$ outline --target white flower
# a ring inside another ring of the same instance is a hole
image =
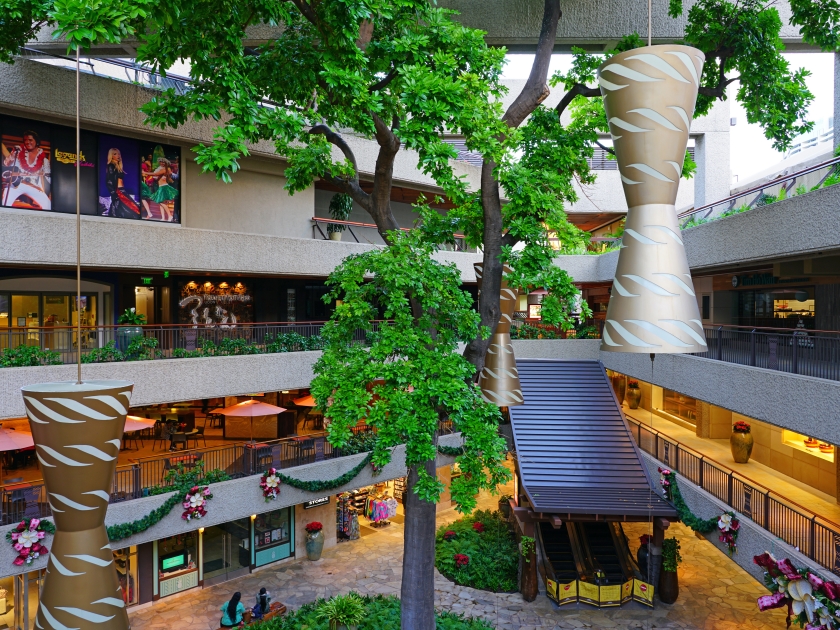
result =
[[[273,475],[269,476],[265,479],[265,485],[269,488],[275,488],[280,485],[279,484],[279,480],[276,476]]]
[[[30,548],[32,544],[37,542],[39,538],[36,531],[26,530],[21,532],[19,536],[18,541],[23,547]]]
[[[204,498],[200,495],[196,494],[190,496],[189,502],[191,508],[197,508],[201,507],[204,503]]]
[[[792,610],[795,616],[805,612],[809,623],[812,623],[814,619],[815,605],[816,600],[813,596],[813,587],[806,579],[798,579],[790,582],[787,587],[788,593],[792,599]]]
[[[731,529],[732,519],[732,515],[725,513],[721,515],[721,516],[718,522],[718,526],[721,531],[728,531]]]
[[[819,621],[821,626],[829,629],[833,628],[833,622],[831,614],[828,608],[820,601],[815,599],[815,606],[814,604],[815,611],[819,617]]]

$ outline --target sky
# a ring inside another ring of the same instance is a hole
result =
[[[733,83],[731,87],[730,108],[730,117],[736,118],[736,125],[730,128],[731,136],[731,172],[734,180],[736,174],[741,182],[752,174],[765,169],[780,161],[783,155],[772,148],[772,143],[764,137],[762,129],[757,125],[748,123],[744,111],[734,98],[738,83]],[[833,116],[834,66],[834,55],[830,53],[793,53],[783,55],[788,59],[792,70],[803,66],[812,73],[806,81],[809,88],[815,97],[809,109],[807,119],[817,122]],[[534,55],[516,54],[507,56],[507,64],[503,75],[504,79],[526,79],[530,71]],[[555,54],[552,59],[550,74],[558,70],[566,71],[570,67],[572,56],[567,54]]]

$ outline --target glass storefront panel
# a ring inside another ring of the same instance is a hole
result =
[[[12,341],[12,347],[24,345],[40,345],[40,340],[37,330],[33,330],[40,326],[40,297],[37,293],[33,295],[11,295],[11,325],[15,329]]]
[[[251,556],[251,522],[248,517],[220,525],[206,528],[202,536],[203,560],[203,578],[205,586],[225,581],[250,572]]]
[[[795,328],[801,319],[806,329],[815,329],[815,292],[814,287],[792,287],[790,288],[780,288],[738,291],[738,301],[739,325],[750,326],[780,328]]]
[[[115,568],[122,593],[123,601],[129,606],[139,603],[139,594],[138,590],[139,584],[138,573],[137,546],[131,546],[131,547],[115,550],[113,552]]]
[[[188,533],[174,536],[157,541],[158,592],[160,597],[164,597],[198,586],[198,571],[197,567],[198,557],[197,532]]]
[[[254,533],[255,565],[260,566],[289,557],[294,547],[293,538],[294,521],[293,516],[293,506],[258,515],[254,522]]]

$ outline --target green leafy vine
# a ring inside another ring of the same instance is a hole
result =
[[[368,453],[365,457],[359,464],[349,471],[332,480],[312,480],[308,481],[296,479],[282,474],[278,472],[277,475],[281,481],[295,488],[310,492],[320,492],[332,490],[348,483],[356,477],[371,461],[373,453]]]

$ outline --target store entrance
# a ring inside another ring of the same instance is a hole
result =
[[[250,519],[246,518],[211,527],[206,528],[202,536],[203,554],[203,579],[205,587],[250,573],[251,560],[250,527]]]
[[[156,312],[155,303],[155,287],[139,286],[135,288],[135,308],[137,314],[145,316],[147,324],[153,324],[158,323],[155,316]]]
[[[336,506],[337,512],[337,537],[339,542],[353,540],[374,534],[379,530],[387,527],[392,523],[404,523],[404,509],[402,504],[405,492],[405,478],[400,478],[395,480],[343,493],[337,496]]]

